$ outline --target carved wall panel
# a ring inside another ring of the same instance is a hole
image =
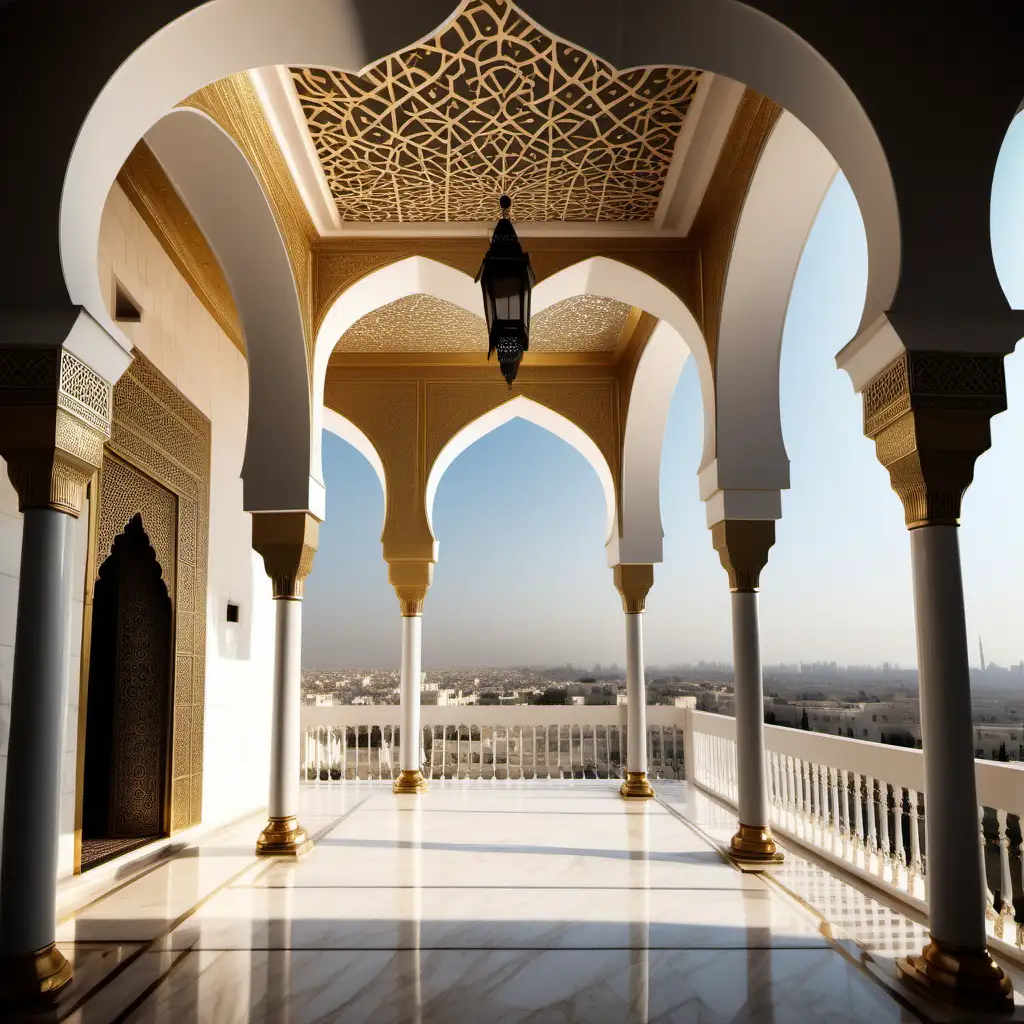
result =
[[[141,514],[173,602],[174,624],[174,668],[171,747],[170,831],[176,831],[201,821],[203,728],[204,722],[210,454],[211,437],[210,422],[136,349],[135,360],[113,389],[113,414],[111,435],[99,480],[100,515],[97,530],[97,566],[102,565],[114,539],[136,512]]]

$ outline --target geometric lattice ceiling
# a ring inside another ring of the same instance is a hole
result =
[[[496,219],[497,197],[505,191],[512,196],[517,221],[645,221],[653,219],[672,154],[701,73],[685,68],[641,68],[619,73],[602,59],[551,37],[507,0],[464,0],[453,20],[433,38],[378,61],[358,75],[313,68],[292,68],[292,78],[312,140],[342,222],[490,221]]]
[[[369,353],[487,353],[487,331],[483,320],[459,306],[429,295],[417,294],[403,297],[367,313],[345,332],[336,349],[340,352]],[[611,352],[618,346],[630,321],[631,306],[600,296],[577,295],[552,305],[532,318],[530,334],[530,353]]]

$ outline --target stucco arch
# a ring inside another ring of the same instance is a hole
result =
[[[96,274],[96,245],[103,202],[118,169],[137,140],[173,105],[207,83],[250,68],[278,64],[310,64],[356,71],[370,61],[422,37],[452,16],[451,0],[421,0],[403,5],[400,14],[371,0],[214,0],[193,9],[183,1],[163,4],[164,27],[131,39],[139,25],[120,28],[103,54],[111,61],[110,75],[97,96],[88,96],[78,115],[79,128],[67,162],[59,205],[60,258],[70,300],[85,307],[115,339],[125,340],[106,314]],[[883,150],[865,112],[848,85],[813,47],[776,19],[732,0],[651,0],[625,17],[622,0],[606,0],[580,18],[580,7],[551,0],[524,0],[523,8],[546,27],[607,57],[620,68],[644,64],[681,64],[704,68],[743,81],[793,112],[819,136],[844,167],[863,210],[872,260],[865,320],[888,307],[898,280],[900,242],[895,193]]]
[[[483,319],[484,314],[480,287],[466,274],[438,261],[420,256],[411,256],[385,266],[368,274],[337,296],[321,320],[314,343],[312,392],[314,413],[311,429],[311,447],[314,479],[322,481],[322,455],[320,441],[320,416],[323,405],[324,386],[330,357],[345,331],[365,315],[380,307],[409,295],[426,294],[458,305]]]
[[[262,187],[243,153],[221,127],[199,111],[181,107],[164,116],[145,137],[199,221],[231,288],[245,337],[250,391],[248,427],[242,472],[245,509],[251,511],[310,510],[322,518],[324,509],[323,483],[311,479],[309,435],[311,416],[305,343],[300,303],[285,243]]]
[[[656,327],[640,356],[631,386],[623,436],[620,478],[620,522],[609,543],[609,564],[628,563],[661,563],[663,555],[663,530],[660,502],[660,483],[664,438],[671,405],[681,373],[690,354],[690,348],[672,325],[663,319]]]
[[[616,493],[613,473],[599,447],[589,435],[565,416],[536,401],[521,395],[510,399],[485,413],[460,429],[446,443],[431,466],[425,486],[424,503],[428,524],[433,534],[432,510],[438,486],[444,474],[454,461],[475,442],[514,419],[519,418],[541,427],[567,443],[580,453],[593,468],[600,482],[605,499],[607,528],[609,539],[613,536],[616,513]]]
[[[779,370],[783,332],[792,286],[808,235],[838,167],[823,144],[793,116],[784,113],[773,129],[755,171],[740,214],[724,286],[715,367],[716,405],[715,432],[705,438],[705,455],[701,471],[701,497],[707,500],[723,492],[745,492],[741,518],[772,517],[779,509],[779,490],[789,488],[789,463],[782,434],[779,404]],[[709,508],[709,522],[722,517],[726,510]]]

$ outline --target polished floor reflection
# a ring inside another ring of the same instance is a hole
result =
[[[303,821],[317,839],[315,851],[295,862],[257,860],[251,852],[258,816],[135,865],[99,892],[69,894],[57,937],[76,964],[76,980],[47,1019],[106,1024],[113,1021],[224,1022],[545,1022],[764,1022],[976,1020],[926,1003],[894,981],[892,957],[920,945],[923,929],[795,853],[771,879],[736,871],[715,845],[731,826],[730,812],[682,783],[661,783],[658,802],[625,803],[612,783],[596,782],[436,783],[421,797],[394,797],[387,784],[310,785],[303,788]]]

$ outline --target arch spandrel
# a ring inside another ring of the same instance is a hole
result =
[[[532,381],[525,375],[511,394],[503,381],[479,382],[453,382],[431,381],[426,384],[425,461],[428,474],[443,449],[460,431],[487,413],[520,396],[528,399],[555,412],[585,433],[598,448],[616,480],[619,466],[617,388],[613,380],[555,382]]]

